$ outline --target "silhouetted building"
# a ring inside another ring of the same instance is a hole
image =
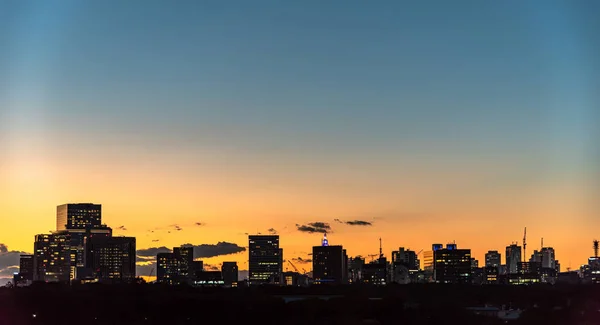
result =
[[[506,269],[507,274],[515,274],[519,273],[519,263],[521,263],[521,247],[516,244],[512,244],[506,247]]]
[[[203,261],[199,260],[195,261],[192,261],[191,274],[194,275],[197,273],[195,272],[200,272],[204,271],[203,265]]]
[[[550,247],[543,247],[541,251],[541,264],[542,268],[555,269],[556,267],[555,251],[554,248]]]
[[[400,247],[398,251],[392,251],[392,282],[403,284],[407,284],[416,281],[416,276],[419,270],[420,262],[415,252],[411,250]]]
[[[279,235],[249,235],[249,281],[251,285],[270,284],[279,284],[281,280],[283,265],[283,252],[279,245]]]
[[[34,249],[34,280],[48,282],[69,282],[71,278],[70,242],[70,236],[67,234],[41,234],[35,236]]]
[[[362,282],[371,284],[380,285],[386,285],[388,278],[388,265],[387,261],[385,257],[381,257],[377,260],[363,265],[362,278]]]
[[[489,250],[485,255],[485,267],[494,267],[498,268],[501,264],[501,255],[498,251],[494,250]]]
[[[365,259],[359,256],[358,256],[353,258],[349,258],[348,263],[348,272],[349,282],[352,283],[357,283],[361,281],[362,279],[362,270],[365,263]]]
[[[434,265],[434,278],[436,283],[471,283],[472,276],[471,269],[471,249],[458,249],[456,244],[448,244],[445,249],[439,249],[435,250],[434,255],[435,262]]]
[[[438,249],[443,249],[443,245],[441,244],[432,244],[432,250],[430,251],[425,251],[423,254],[423,268],[425,280],[427,282],[434,281],[435,256],[435,251],[440,250]]]
[[[194,258],[194,250],[193,246],[183,245],[185,246],[175,247],[173,249],[173,254],[178,258],[179,264],[179,276],[182,282],[188,282],[194,274],[193,266]]]
[[[483,271],[484,273],[484,283],[487,284],[499,284],[500,282],[500,278],[501,274],[500,271],[500,267],[491,265],[490,266],[486,266]]]
[[[297,272],[284,272],[283,275],[283,285],[288,286],[301,287],[305,287],[309,285],[309,280],[308,276],[301,274]]]
[[[94,278],[100,282],[115,283],[130,283],[134,281],[136,276],[136,239],[133,237],[118,237],[92,236],[86,240],[86,267],[92,270]]]
[[[222,276],[224,283],[226,286],[230,286],[237,285],[238,279],[238,267],[236,262],[223,262],[221,269]]]
[[[471,268],[474,269],[478,268],[479,267],[479,263],[477,259],[473,258],[471,258]]]
[[[19,270],[19,274],[23,280],[28,281],[33,281],[34,279],[34,255],[28,255],[22,254],[24,255],[20,255]]]
[[[323,241],[324,245],[313,247],[313,279],[315,284],[342,284],[346,282],[346,275],[344,275],[346,271],[345,262],[346,264],[345,252],[342,246],[333,246],[329,245],[325,236]]]
[[[79,204],[65,204],[57,207],[57,217],[56,230],[58,231],[70,229],[81,229],[98,228],[102,227],[101,216],[101,205],[89,203],[81,203]]]
[[[157,256],[157,282],[163,284],[173,285],[180,284],[180,265],[178,256],[173,253],[158,253]]]

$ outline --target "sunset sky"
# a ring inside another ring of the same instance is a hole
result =
[[[539,248],[541,236],[546,246],[553,246],[563,269],[580,267],[592,253],[592,240],[600,237],[600,26],[598,1],[447,1],[427,2],[333,0],[273,1],[4,1],[0,5],[0,244],[0,277],[9,275],[17,251],[32,252],[34,235],[54,230],[57,204],[89,202],[103,204],[104,220],[118,235],[137,236],[137,248],[228,242],[247,247],[247,233],[278,231],[286,259],[307,258],[312,246],[318,245],[323,234],[300,232],[297,227],[316,222],[330,223],[330,244],[342,244],[351,256],[378,253],[380,236],[387,256],[400,246],[428,250],[433,242],[455,242],[481,260],[488,249],[504,250],[512,241],[521,241],[525,225],[528,231],[528,253]],[[207,259],[209,265],[235,259],[246,270],[247,252]],[[347,225],[353,220],[370,222],[371,226]],[[309,271],[311,264],[297,264]]]

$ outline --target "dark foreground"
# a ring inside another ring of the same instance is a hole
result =
[[[503,320],[490,316],[476,315],[466,307],[480,307],[486,305],[505,306],[523,310],[519,319],[507,323],[516,325],[555,324],[576,325],[597,324],[600,317],[600,286],[541,286],[537,287],[412,285],[405,286],[371,287],[353,286],[310,288],[306,289],[294,288],[194,289],[186,287],[164,287],[147,285],[121,286],[87,285],[68,287],[53,285],[36,285],[28,288],[0,289],[0,324],[20,325],[31,324],[83,324],[87,325],[100,324],[130,325],[145,324],[177,325],[182,324],[408,324],[447,324],[458,325],[481,324],[506,324]],[[288,302],[294,298],[304,298],[308,299]]]

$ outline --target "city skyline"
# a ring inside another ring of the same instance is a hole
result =
[[[0,48],[0,89],[0,277],[11,277],[19,252],[32,253],[34,236],[56,228],[56,205],[69,202],[97,202],[103,205],[103,222],[112,226],[115,235],[136,237],[137,251],[189,244],[209,250],[208,256],[247,247],[247,234],[278,232],[286,258],[310,260],[311,247],[318,245],[325,230],[332,245],[342,244],[350,256],[377,254],[381,237],[386,257],[402,246],[419,252],[434,243],[454,243],[469,248],[481,264],[488,249],[503,252],[510,243],[522,241],[524,227],[528,227],[528,256],[543,241],[554,248],[563,268],[576,269],[592,255],[591,240],[600,237],[598,114],[596,89],[600,89],[599,2],[558,3],[506,1],[476,5],[471,1],[440,2],[436,5],[390,1],[375,6],[353,1],[249,2],[236,0],[228,5],[184,0],[175,5],[129,1],[34,3],[8,1],[0,4]],[[205,258],[207,266],[235,260],[241,270],[247,270],[246,252]]]

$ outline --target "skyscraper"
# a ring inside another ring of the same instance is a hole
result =
[[[544,268],[548,268],[555,269],[556,267],[555,253],[554,248],[550,247],[543,247],[541,251],[541,258],[542,256],[541,263],[541,267]]]
[[[157,282],[159,283],[171,285],[180,284],[180,267],[179,258],[173,253],[159,253],[157,256]]]
[[[521,247],[516,244],[512,244],[506,247],[506,272],[509,274],[517,274],[519,271],[519,265],[521,262]]]
[[[70,243],[71,237],[67,234],[41,234],[35,236],[34,249],[34,281],[57,282],[67,282],[73,277],[71,276]]]
[[[223,280],[225,285],[228,286],[236,286],[238,281],[238,267],[236,262],[223,262],[221,270]]]
[[[101,205],[89,203],[83,203],[81,204],[65,204],[57,207],[57,231],[72,229],[81,229],[98,228],[102,227],[101,216]]]
[[[494,250],[489,250],[485,255],[485,267],[499,267],[501,264],[501,255],[498,251]]]
[[[436,249],[434,252],[434,278],[436,283],[471,283],[472,275],[471,249],[458,249],[457,244],[448,244],[445,249]]]
[[[414,251],[400,247],[398,251],[392,251],[392,281],[398,283],[405,284],[409,283],[413,280],[413,276],[418,271],[420,267],[420,263],[416,253]]]
[[[86,240],[86,267],[92,270],[93,275],[99,282],[118,283],[130,283],[134,281],[136,276],[136,239],[133,237],[118,237],[92,236]]]
[[[195,275],[193,262],[194,260],[194,253],[193,255],[194,250],[193,246],[186,245],[182,246],[173,248],[173,254],[178,258],[179,262],[179,271],[182,281],[189,281]]]
[[[281,280],[281,276],[283,267],[283,252],[279,245],[279,235],[249,235],[249,281],[251,285],[267,284],[268,283],[279,284]]]
[[[330,246],[325,236],[321,246],[314,246],[312,251],[313,255],[313,278],[315,284],[340,284],[345,283],[347,279],[346,270],[346,262],[345,251],[341,245],[331,245]]]
[[[28,281],[33,281],[34,279],[34,255],[28,255],[22,254],[24,255],[20,255],[19,270],[19,274],[23,280]]]

